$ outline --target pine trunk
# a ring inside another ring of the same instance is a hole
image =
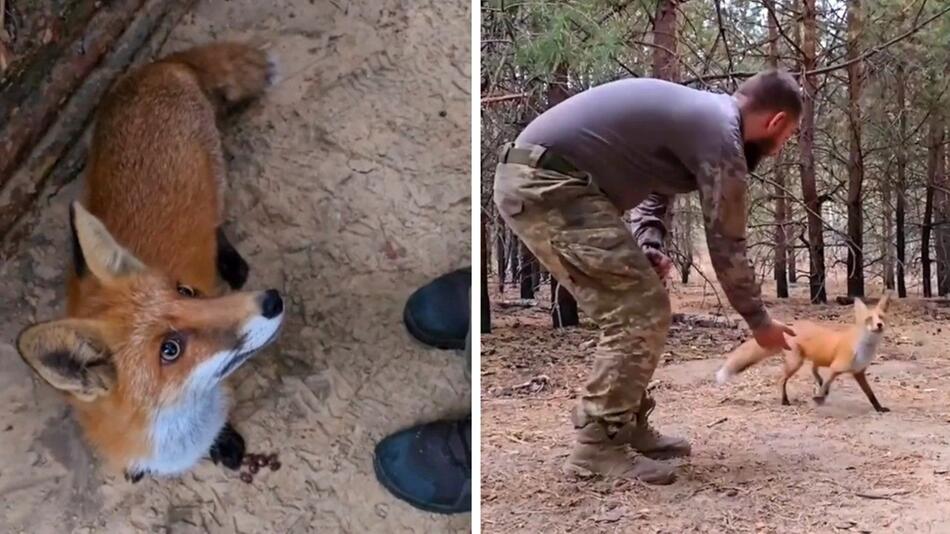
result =
[[[803,114],[800,129],[801,167],[801,178],[804,201],[807,211],[807,218],[810,264],[810,274],[809,279],[810,297],[811,303],[827,303],[827,294],[825,284],[825,266],[823,232],[820,218],[821,208],[817,192],[814,151],[816,79],[813,74],[804,77],[804,99]],[[816,68],[816,0],[803,0],[804,10],[802,49],[804,53],[802,65],[807,72]]]
[[[862,28],[862,11],[861,0],[848,0],[847,25],[848,40],[847,47],[847,58],[852,62],[848,67],[849,95],[849,116],[850,144],[848,168],[849,176],[848,205],[848,233],[849,241],[847,266],[848,270],[848,295],[852,297],[864,297],[863,217],[862,200],[864,175],[861,142],[862,127],[860,102],[862,87],[863,63],[859,60],[861,52],[860,47],[860,39]]]

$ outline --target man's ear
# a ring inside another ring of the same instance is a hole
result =
[[[770,132],[782,131],[785,127],[790,119],[789,115],[784,111],[779,111],[771,116],[767,124],[767,130]]]
[[[112,354],[103,339],[102,326],[98,321],[79,319],[66,319],[37,324],[26,328],[17,338],[17,349],[22,358],[46,381],[56,389],[69,393],[84,401],[91,401],[109,392],[116,384],[116,371]]]
[[[109,232],[101,221],[91,214],[79,202],[73,202],[70,207],[70,223],[73,246],[73,258],[76,275],[81,276],[90,273],[102,282],[107,282],[115,278],[125,276],[144,269],[143,263],[118,243]]]

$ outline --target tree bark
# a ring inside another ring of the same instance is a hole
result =
[[[933,231],[936,256],[937,292],[938,296],[944,296],[950,293],[950,200],[947,193],[947,182],[945,168],[945,128],[943,110],[937,110],[934,115],[938,115],[936,128],[933,141],[934,163],[933,181],[934,185],[934,207],[935,213]]]
[[[937,185],[940,162],[940,149],[943,139],[943,128],[941,110],[935,109],[931,110],[927,165],[927,182],[921,238],[921,256],[923,284],[923,297],[928,298],[933,296],[932,281],[932,262],[930,253],[934,214],[935,186]]]
[[[782,152],[777,158],[774,172],[775,188],[775,218],[774,277],[776,284],[776,293],[778,298],[788,298],[787,248],[786,229],[787,218],[785,173],[784,172]],[[776,69],[779,65],[778,57],[779,53],[778,41],[779,35],[776,23],[776,17],[768,16],[769,48],[769,65]],[[774,0],[766,0],[767,8],[774,13]]]
[[[536,259],[528,248],[521,241],[520,246],[519,279],[520,279],[520,294],[522,299],[533,299],[535,291],[538,267]]]
[[[497,229],[495,237],[495,244],[496,266],[498,275],[499,291],[503,293],[507,276],[508,260],[507,245],[505,237],[507,236],[507,228],[499,217],[496,216],[497,225]]]
[[[24,160],[18,168],[0,155],[0,168],[8,172],[0,171],[0,239],[6,238],[29,211],[47,182],[64,182],[73,179],[86,161],[84,139],[99,101],[113,81],[132,63],[139,64],[152,59],[173,25],[191,4],[194,0],[148,0],[143,2],[115,2],[99,11],[90,21],[85,33],[51,68],[49,78],[37,90],[39,94],[26,97],[20,109],[13,111],[9,121],[0,128],[0,139],[7,139],[0,147],[0,153]],[[92,65],[82,51],[83,45],[87,55],[98,59]],[[52,95],[59,95],[56,101],[51,100]],[[20,136],[11,141],[9,135]]]
[[[823,232],[820,218],[821,208],[817,193],[814,152],[816,80],[814,75],[806,75],[804,79],[804,99],[803,114],[800,129],[801,167],[801,177],[804,202],[808,211],[807,218],[810,262],[810,274],[809,279],[810,297],[811,303],[827,303],[827,294],[825,284],[825,266]],[[816,0],[803,0],[804,11],[802,47],[804,54],[802,65],[807,72],[816,68]]]
[[[679,77],[676,52],[677,46],[677,15],[676,6],[677,0],[658,0],[655,15],[652,52],[653,76],[660,79],[671,81],[676,81]]]
[[[899,129],[899,140],[897,150],[897,181],[895,215],[895,229],[897,262],[896,267],[896,277],[898,297],[903,298],[907,297],[905,270],[906,260],[906,244],[905,221],[906,199],[906,176],[907,158],[905,145],[907,140],[906,97],[905,99],[906,81],[905,72],[903,63],[899,62],[897,66],[896,80],[897,84],[896,94],[898,105]]]
[[[894,229],[890,223],[893,217],[892,194],[892,190],[893,186],[891,182],[892,176],[889,172],[881,184],[882,202],[883,211],[882,216],[882,226],[883,230],[882,243],[883,273],[883,279],[884,285],[887,290],[891,290],[895,289],[895,284]]]
[[[84,59],[76,48],[90,32],[103,34],[101,40],[112,40],[121,29],[103,23],[111,20],[107,9],[97,6],[98,2],[94,0],[80,0],[71,5],[64,13],[61,22],[52,33],[53,39],[10,65],[0,95],[0,183],[0,187],[12,171],[26,157],[26,152],[53,119],[62,99],[68,96],[79,84],[98,59],[96,55],[79,64],[72,64],[77,58]],[[106,51],[101,48],[90,50],[93,55],[98,51],[100,55]]]
[[[510,278],[513,284],[520,282],[520,262],[519,258],[520,246],[520,241],[514,233],[509,228],[505,227],[507,238],[506,242],[507,246],[507,266],[509,270]]]
[[[481,224],[480,243],[481,249],[480,274],[481,288],[480,292],[481,308],[481,333],[491,333],[491,306],[488,288],[488,268],[489,262],[487,253],[489,248],[488,241],[488,216],[483,210],[480,220]]]
[[[863,62],[858,60],[861,54],[862,10],[861,0],[848,0],[847,23],[847,59],[854,62],[848,66],[850,146],[848,167],[849,177],[848,206],[848,231],[849,243],[847,260],[848,276],[848,295],[854,297],[864,297],[863,214],[862,199],[864,175],[861,142],[862,127],[860,102],[862,88]]]

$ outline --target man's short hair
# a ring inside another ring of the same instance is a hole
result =
[[[740,84],[735,94],[745,96],[750,111],[783,111],[797,118],[801,117],[803,105],[800,86],[793,76],[783,70],[773,69],[768,69],[753,76]]]

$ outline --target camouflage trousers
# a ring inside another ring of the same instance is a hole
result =
[[[671,310],[669,298],[659,278],[622,219],[622,214],[593,182],[589,174],[581,172],[564,173],[535,167],[537,160],[525,164],[502,161],[495,170],[494,201],[506,223],[558,282],[572,294],[581,310],[595,321],[601,330],[592,372],[584,386],[579,404],[573,418],[577,428],[598,420],[610,425],[623,425],[634,420],[658,362],[671,323]],[[544,149],[527,145],[528,149],[539,158]]]

